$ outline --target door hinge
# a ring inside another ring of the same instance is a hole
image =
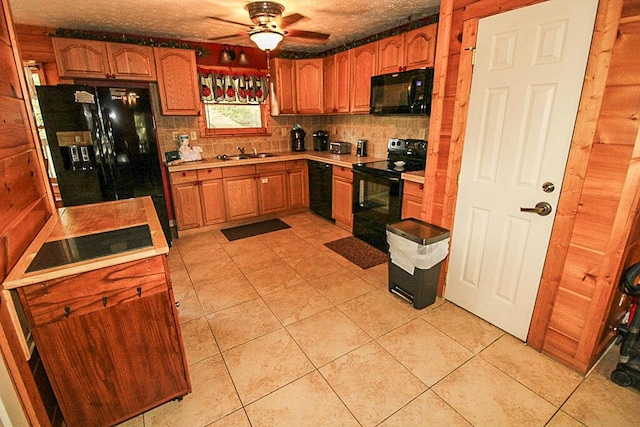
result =
[[[475,65],[476,53],[476,47],[475,46],[469,47],[468,47],[464,49],[472,52],[471,63],[473,65]]]

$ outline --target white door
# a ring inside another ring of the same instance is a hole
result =
[[[452,239],[445,298],[521,339],[526,340],[542,272],[574,126],[594,24],[598,0],[553,0],[479,20],[475,58]],[[547,203],[552,212],[545,216],[532,212],[521,212],[521,208],[533,208],[539,203]]]

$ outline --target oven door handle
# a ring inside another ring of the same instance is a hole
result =
[[[400,182],[400,179],[398,178],[389,178],[390,181],[396,182]]]

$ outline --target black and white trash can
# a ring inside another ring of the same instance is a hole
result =
[[[446,229],[415,219],[407,219],[386,226],[387,242],[389,246],[389,291],[403,300],[413,305],[414,309],[422,309],[434,303],[436,296],[442,261],[448,256],[450,231]]]

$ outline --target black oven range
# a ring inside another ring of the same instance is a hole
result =
[[[354,236],[385,252],[388,248],[386,240],[386,224],[399,221],[401,217],[403,184],[401,173],[421,170],[425,169],[426,161],[427,141],[418,139],[403,139],[393,138],[388,141],[387,160],[365,163],[358,163],[353,165],[353,213],[354,217],[353,230]]]

